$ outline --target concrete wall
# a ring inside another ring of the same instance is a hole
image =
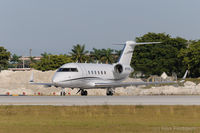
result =
[[[59,95],[61,90],[60,88],[50,87],[51,88],[46,88],[42,86],[32,85],[28,84],[32,73],[34,73],[34,78],[35,82],[51,82],[51,79],[55,71],[50,71],[44,72],[33,70],[31,71],[15,71],[17,72],[9,71],[4,71],[0,72],[0,94],[5,94],[8,92],[11,94],[23,94],[23,92],[27,95],[38,95],[38,93],[42,94],[43,95],[53,95],[54,92],[57,95]],[[116,88],[115,93],[115,95],[183,95],[188,94],[195,95],[199,95],[200,93],[200,84],[196,85],[195,83],[188,81],[183,85],[185,86],[171,86],[173,85],[167,86],[155,87],[147,88],[144,86],[140,86],[138,87],[132,86],[124,88],[122,87]],[[90,89],[92,90],[88,90],[88,94],[91,95],[105,95],[107,90],[103,89]],[[78,95],[80,94],[76,94],[78,90],[78,89],[71,90],[70,88],[65,88],[67,95]],[[125,81],[128,82],[136,82],[142,81],[139,79],[135,79],[129,78]]]

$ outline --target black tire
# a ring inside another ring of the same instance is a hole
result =
[[[112,91],[110,96],[114,96],[113,95]]]
[[[107,93],[105,94],[108,96],[112,96],[114,94],[110,91]]]
[[[87,96],[88,92],[86,90],[84,91],[85,90],[81,91],[81,96]]]
[[[87,96],[88,92],[86,91],[84,91],[85,96]]]
[[[84,96],[84,91],[81,91],[81,96]]]

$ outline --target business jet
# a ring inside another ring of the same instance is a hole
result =
[[[54,87],[69,88],[79,88],[78,94],[80,91],[82,96],[86,96],[88,93],[87,94],[87,89],[93,89],[98,88],[107,89],[106,94],[106,95],[111,96],[113,95],[115,88],[119,87],[136,86],[140,85],[161,84],[166,84],[175,83],[178,81],[174,81],[152,82],[121,82],[123,81],[128,77],[130,73],[134,71],[130,64],[133,52],[136,45],[152,44],[156,44],[161,42],[151,42],[137,43],[133,41],[128,41],[124,44],[124,48],[118,62],[113,64],[104,64],[82,63],[68,63],[61,66],[55,73],[52,79],[52,83],[35,83],[33,79],[33,73],[31,77],[30,83],[34,85],[43,85],[47,87],[56,86]],[[185,74],[184,79],[186,75],[187,74]]]

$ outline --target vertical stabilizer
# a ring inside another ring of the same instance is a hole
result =
[[[162,42],[149,42],[137,43],[134,41],[127,41],[125,45],[121,55],[119,59],[118,63],[126,65],[130,65],[130,64],[132,57],[134,49],[136,45],[151,44],[155,44],[160,43]]]
[[[131,60],[135,45],[135,42],[133,41],[127,41],[122,52],[118,62],[121,64],[128,65],[130,65]]]

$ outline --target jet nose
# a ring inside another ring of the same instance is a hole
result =
[[[54,83],[59,82],[59,79],[57,74],[55,73],[52,79],[53,84]]]
[[[53,77],[52,80],[53,83],[57,82],[57,81],[55,77]]]
[[[56,78],[52,78],[52,82],[55,83],[58,81],[54,79]]]

